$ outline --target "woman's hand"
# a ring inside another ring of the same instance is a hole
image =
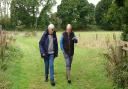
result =
[[[73,43],[78,43],[78,38],[77,37],[73,37],[72,40],[75,42]]]

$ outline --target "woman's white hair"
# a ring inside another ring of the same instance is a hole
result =
[[[52,24],[50,24],[49,26],[48,24],[48,29],[54,29],[56,27]]]

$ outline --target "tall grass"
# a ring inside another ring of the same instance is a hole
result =
[[[106,65],[107,65],[106,68],[108,72],[108,74],[112,79],[114,83],[115,87],[117,87],[117,86],[122,88],[124,89],[128,89],[128,57],[126,56],[124,56],[124,52],[121,45],[120,46],[120,41],[118,40],[117,39],[115,35],[113,35],[114,42],[112,43],[111,44],[110,39],[107,39],[106,43],[107,47],[107,52],[104,54],[106,58],[108,61]]]
[[[119,37],[121,33],[119,32],[87,32],[85,33],[77,33],[76,35],[79,39],[78,47],[79,46],[85,48],[85,47],[88,48],[95,48],[106,49],[107,48],[106,41],[109,41],[105,39],[109,39],[109,40],[113,45],[115,41],[114,39],[120,40],[119,39],[121,38]]]
[[[7,64],[3,63],[6,61],[5,55],[6,57],[6,51],[10,45],[14,43],[15,41],[15,40],[11,34],[5,31],[1,30],[0,31],[0,68],[5,70],[6,69],[5,66]]]
[[[8,61],[9,57],[9,52],[8,52],[10,45],[14,43],[16,39],[14,39],[14,37],[8,32],[1,30],[0,31],[0,89],[9,89],[10,82],[8,80],[6,75],[5,70],[7,70],[7,66],[9,59]]]

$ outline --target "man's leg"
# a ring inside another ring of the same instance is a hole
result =
[[[68,83],[71,83],[71,68],[73,57],[71,56],[69,56],[68,61],[68,66],[67,71],[68,79]]]
[[[47,57],[44,58],[45,68],[45,80],[47,83],[48,79],[49,69],[49,58]]]
[[[50,71],[50,77],[51,83],[54,87],[55,84],[54,79],[54,55],[52,54],[49,55],[49,59]]]

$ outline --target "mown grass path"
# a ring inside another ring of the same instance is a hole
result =
[[[74,57],[72,69],[72,83],[70,86],[67,82],[65,76],[65,62],[62,54],[60,50],[59,51],[59,57],[55,59],[55,74],[56,86],[54,87],[51,86],[49,82],[47,83],[44,82],[44,68],[43,59],[41,59],[38,46],[38,42],[40,38],[40,34],[38,37],[24,37],[19,35],[17,38],[16,45],[21,49],[23,53],[23,57],[22,57],[18,59],[13,59],[15,60],[10,66],[8,70],[9,77],[12,82],[12,88],[10,89],[112,89],[112,85],[111,81],[107,78],[105,68],[105,64],[104,66],[105,60],[101,53],[101,50],[97,49],[92,49],[76,47],[75,55]]]

